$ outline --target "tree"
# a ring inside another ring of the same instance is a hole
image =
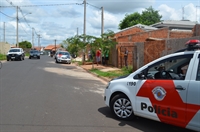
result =
[[[134,13],[129,15],[127,14],[126,14],[124,19],[121,21],[120,20],[119,29],[124,29],[128,27],[130,27],[139,23],[140,23],[141,15],[137,12]]]
[[[162,17],[163,16],[159,15],[159,12],[153,9],[151,5],[150,7],[145,9],[142,13],[143,14],[138,14],[140,13],[136,12],[132,14],[126,14],[124,19],[121,21],[120,21],[119,25],[119,29],[121,30],[135,25],[141,23],[139,24],[149,25],[159,22],[160,22],[160,21]]]
[[[85,61],[85,53],[87,45],[90,45],[91,51],[92,49],[93,57],[94,59],[95,51],[99,48],[101,48],[103,50],[106,48],[110,48],[117,43],[113,41],[112,38],[114,36],[114,32],[110,30],[109,29],[106,33],[102,34],[100,38],[94,36],[86,35],[81,35],[77,36],[77,35],[73,37],[69,38],[68,38],[64,41],[63,41],[62,45],[65,47],[67,47],[67,50],[72,54],[78,54],[78,51],[82,51],[83,55],[83,57],[82,61]]]
[[[160,22],[160,21],[162,17],[163,16],[159,15],[159,12],[153,9],[151,5],[148,9],[147,7],[146,10],[142,12],[141,19],[142,24],[147,25],[151,25],[155,23]]]
[[[23,42],[19,42],[19,47],[22,48],[31,48],[32,46],[32,44],[30,42],[26,41],[21,41]]]

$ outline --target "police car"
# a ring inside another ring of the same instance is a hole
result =
[[[186,43],[187,47],[187,51],[180,50],[180,51],[160,58],[153,61],[145,65],[129,75],[125,77],[121,77],[111,80],[105,90],[104,98],[106,106],[109,106],[112,112],[117,118],[122,119],[131,119],[135,116],[140,116],[146,118],[173,125],[197,131],[200,131],[200,49],[200,40],[191,40]]]

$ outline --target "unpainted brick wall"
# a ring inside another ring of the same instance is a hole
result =
[[[163,41],[148,41],[144,43],[144,64],[146,64],[160,57],[162,53],[165,49],[165,40],[161,40]]]
[[[143,29],[136,27],[132,27],[134,28],[128,28],[130,29],[123,30],[115,34],[115,38],[120,38],[118,37],[123,36],[135,34],[140,32],[144,32],[144,30],[141,30]]]
[[[193,36],[193,32],[188,32],[178,31],[180,32],[176,31],[170,31],[170,35],[169,38],[185,38],[192,37]]]

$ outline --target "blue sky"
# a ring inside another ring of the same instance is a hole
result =
[[[38,44],[38,35],[40,35],[40,44],[44,46],[55,43],[55,39],[57,40],[57,44],[62,42],[64,40],[77,34],[83,34],[83,21],[84,11],[83,0],[0,0],[0,41],[4,41],[4,28],[3,23],[5,22],[5,40],[11,44],[16,44],[16,6],[20,6],[19,15],[19,23],[18,27],[19,33],[19,42],[26,40],[32,42],[32,30],[34,27],[34,45],[37,46]],[[146,8],[150,6],[159,11],[160,15],[162,15],[162,20],[180,20],[183,18],[192,21],[200,21],[200,7],[199,0],[124,0],[86,0],[87,4],[86,9],[86,34],[95,36],[99,37],[101,33],[101,7],[105,8],[104,9],[104,32],[111,30],[115,32],[119,31],[118,28],[119,22],[124,18],[125,14],[130,14],[136,12],[140,13]],[[25,22],[24,18],[22,14],[25,16],[26,20]],[[184,10],[184,16],[183,13],[183,8]]]

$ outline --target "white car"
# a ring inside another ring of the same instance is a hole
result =
[[[58,63],[64,63],[71,64],[71,60],[72,60],[70,53],[67,51],[57,51],[55,55],[55,62]]]
[[[20,60],[20,61],[24,60],[25,56],[24,52],[22,48],[12,48],[8,51],[7,56],[7,61],[12,60]]]
[[[109,106],[112,112],[117,118],[122,119],[131,119],[135,116],[140,116],[146,118],[173,125],[197,131],[200,131],[200,50],[193,50],[196,48],[200,49],[200,41],[196,40],[192,40],[188,42],[188,49],[191,51],[183,51],[164,56],[149,63],[145,65],[129,75],[125,77],[121,77],[111,80],[105,90],[104,98],[106,106]]]

